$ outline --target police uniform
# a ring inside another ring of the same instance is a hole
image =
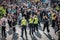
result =
[[[26,29],[27,25],[27,20],[23,18],[21,21],[21,25],[22,27],[21,32],[22,30],[21,35],[22,38],[23,36],[23,31],[25,31],[26,38],[27,37],[27,33]]]
[[[30,35],[33,34],[33,18],[30,18],[29,21],[29,26],[30,30],[29,33]]]
[[[58,4],[55,8],[59,13],[60,8],[59,10],[59,5]]]
[[[36,29],[37,33],[38,31],[38,21],[39,23],[37,15],[33,15],[35,16],[34,19],[34,33]]]

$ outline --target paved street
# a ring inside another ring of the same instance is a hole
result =
[[[60,30],[60,0],[0,0],[0,40],[60,40],[60,34],[59,36]],[[21,25],[15,25],[17,24],[21,24]],[[36,27],[37,25],[38,24],[39,24],[38,27]],[[29,32],[34,32],[32,34]],[[25,27],[27,24],[27,28]],[[12,27],[13,25],[15,28]],[[26,31],[26,29],[27,30],[27,34]],[[37,31],[34,30],[36,29]],[[22,32],[23,31],[24,31],[26,32]],[[11,26],[12,28],[10,28]],[[29,28],[30,26],[30,30]],[[5,29],[6,27],[6,31]],[[22,24],[22,27],[21,26]],[[22,34],[24,35],[21,35]]]
[[[54,30],[52,29],[52,27],[49,27],[50,30],[50,34],[48,36],[46,29],[44,32],[46,33],[43,33],[42,28],[43,28],[43,24],[41,22],[40,25],[41,25],[41,27],[39,27],[39,32],[38,33],[34,33],[34,36],[31,36],[29,35],[29,28],[27,28],[27,39],[26,38],[24,34],[24,38],[21,38],[21,27],[18,26],[18,25],[16,25],[16,33],[12,33],[12,30],[9,30],[9,28],[7,24],[7,29],[6,30],[7,30],[7,37],[6,40],[52,40],[51,38],[53,37],[54,39],[53,40],[58,40],[58,36],[57,35],[55,35]],[[0,38],[1,40],[5,40],[5,39],[2,39]],[[1,38],[1,35],[0,35]],[[42,27],[42,28],[41,27]]]

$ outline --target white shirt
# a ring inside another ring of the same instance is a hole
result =
[[[7,25],[7,18],[3,17],[2,19],[1,17],[1,22],[3,23],[5,21]]]

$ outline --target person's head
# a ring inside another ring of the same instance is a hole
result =
[[[3,17],[6,17],[6,14],[4,14]]]
[[[23,16],[23,19],[25,19],[25,16]]]
[[[20,10],[17,10],[17,13],[20,13]]]
[[[35,19],[37,16],[38,15],[34,15]]]
[[[7,14],[9,16],[12,14]]]
[[[30,18],[33,18],[32,14],[31,13]]]
[[[44,16],[47,20],[48,16],[47,15]]]

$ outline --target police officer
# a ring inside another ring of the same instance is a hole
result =
[[[29,19],[29,29],[30,29],[29,33],[30,35],[33,34],[33,20],[34,22],[32,15],[31,15]]]
[[[49,25],[48,27],[49,21],[47,15],[46,15],[43,17],[44,21],[44,26],[43,31],[44,31],[46,27],[47,29],[48,34],[49,32]]]
[[[34,15],[34,32],[37,31],[38,33],[38,25],[39,21],[37,15]]]
[[[26,29],[27,25],[27,21],[23,15],[23,17],[21,21],[22,30],[21,28],[22,33],[21,31],[21,37],[23,37],[23,31],[25,31],[25,34],[27,38],[27,33]]]

